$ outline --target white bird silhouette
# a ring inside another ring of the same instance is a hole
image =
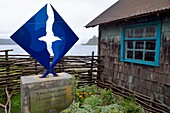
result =
[[[54,21],[54,14],[50,4],[47,4],[47,11],[48,19],[46,23],[46,36],[40,37],[39,40],[42,41],[46,42],[48,52],[50,53],[50,56],[54,55],[53,52],[52,47],[52,43],[58,40],[62,40],[58,37],[54,36],[53,31],[52,33],[52,28]]]

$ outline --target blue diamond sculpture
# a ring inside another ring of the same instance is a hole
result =
[[[40,63],[43,67],[47,69],[46,73],[41,76],[42,78],[46,77],[51,72],[54,76],[58,76],[57,75],[53,70],[55,66],[63,57],[69,50],[78,40],[78,38],[76,35],[62,18],[57,12],[51,4],[47,4],[41,9],[32,17],[21,27],[11,36],[12,41],[13,40],[27,52]],[[51,65],[50,62],[50,55],[52,52],[54,56]]]

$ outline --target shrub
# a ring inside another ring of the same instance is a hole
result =
[[[134,102],[133,97],[126,99],[120,96],[113,94],[111,90],[107,89],[102,89],[98,87],[95,85],[90,86],[86,85],[86,86],[78,88],[76,91],[76,101],[71,104],[70,107],[63,111],[61,112],[64,113],[144,113],[144,110]]]

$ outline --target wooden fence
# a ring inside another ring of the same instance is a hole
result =
[[[4,89],[6,87],[10,88],[14,91],[19,91],[20,87],[20,76],[24,76],[33,75],[42,74],[46,71],[44,67],[39,64],[36,60],[31,57],[27,55],[10,55],[9,52],[13,50],[1,50],[0,52],[5,54],[1,55],[0,56],[0,89]],[[92,53],[92,56],[66,56],[55,66],[54,70],[56,73],[65,72],[66,72],[73,75],[77,78],[79,78],[78,84],[81,85],[92,83],[96,83],[97,79],[97,75],[98,71],[97,69],[98,65],[98,57],[100,56],[94,56],[94,53]]]
[[[170,111],[170,107],[165,105],[161,101],[157,100],[155,100],[149,97],[135,92],[123,87],[117,85],[112,83],[101,82],[98,78],[99,75],[100,77],[100,72],[102,71],[104,67],[100,64],[100,57],[104,57],[102,56],[94,56],[93,52],[91,56],[66,56],[55,66],[54,71],[58,73],[61,72],[66,72],[73,75],[78,78],[78,84],[79,86],[87,84],[91,84],[94,83],[101,87],[106,88],[112,89],[113,92],[126,98],[126,97],[131,96],[135,97],[135,101],[143,107],[146,111],[155,113],[156,112],[162,113],[167,112],[167,113]],[[42,74],[46,71],[38,62],[31,57],[27,55],[10,55],[9,52],[13,50],[1,50],[0,53],[3,53],[3,55],[0,55],[0,90],[3,89],[3,91],[7,87],[15,92],[19,92],[20,90],[20,76],[24,76]]]

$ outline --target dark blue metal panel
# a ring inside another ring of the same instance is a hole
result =
[[[47,69],[47,72],[41,77],[45,77],[50,73],[51,73],[55,76],[57,76],[53,70],[53,69],[55,66],[69,50],[73,45],[77,42],[78,38],[76,35],[62,18],[52,6],[53,5],[47,4],[41,9],[31,18],[20,28],[11,36],[11,38],[34,58],[43,66]],[[52,63],[50,66],[50,53],[48,50],[48,43],[44,40],[40,40],[40,38],[52,38],[51,36],[52,36],[57,39],[50,43],[52,44],[51,48],[54,54],[54,57],[52,61]],[[51,30],[52,30],[50,36],[49,34],[47,31],[47,26],[51,26],[52,27]],[[54,16],[51,18],[49,16],[47,12],[50,10],[53,12]],[[55,21],[51,24],[53,25],[46,25],[49,24],[48,19],[50,19],[54,20]]]

